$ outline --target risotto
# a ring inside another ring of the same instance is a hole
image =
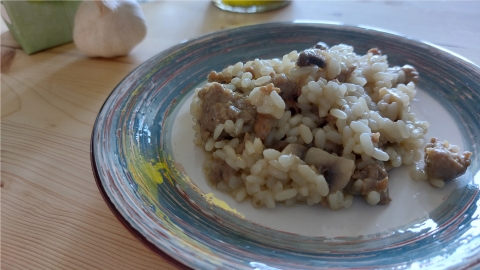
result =
[[[320,42],[313,47],[300,52],[292,51],[278,59],[258,59],[229,66],[220,72],[212,71],[208,76],[209,83],[195,91],[190,110],[194,120],[195,143],[204,148],[209,158],[204,162],[208,180],[220,190],[231,193],[237,201],[250,200],[254,206],[273,208],[280,202],[290,206],[300,201],[311,205],[319,203],[332,209],[348,208],[353,204],[353,196],[362,196],[370,205],[387,204],[391,201],[388,189],[388,170],[406,164],[413,164],[421,159],[428,123],[420,120],[410,111],[410,105],[416,93],[415,86],[419,77],[414,67],[408,65],[389,67],[386,55],[374,47],[364,55],[357,55],[352,46],[341,44],[330,47]],[[470,152],[461,153],[447,142],[439,143],[433,140],[429,143],[434,152],[426,154],[432,157],[445,154],[460,165],[457,173],[448,179],[463,174],[470,163]],[[428,179],[429,168],[417,168],[411,175],[416,179]],[[429,181],[436,186],[442,186],[443,181],[441,173]]]

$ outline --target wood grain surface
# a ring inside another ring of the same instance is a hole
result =
[[[31,55],[26,55],[10,34],[3,22],[1,26],[1,205],[1,269],[179,269],[165,259],[149,250],[120,223],[109,209],[98,191],[90,165],[89,145],[92,128],[98,112],[111,91],[130,71],[157,53],[186,39],[194,38],[216,30],[264,22],[302,20],[318,20],[337,21],[352,25],[366,25],[398,32],[410,37],[431,42],[462,55],[476,63],[480,64],[480,2],[472,1],[423,1],[419,2],[409,1],[349,1],[296,1],[281,10],[259,14],[235,14],[222,11],[205,1],[159,1],[141,3],[149,25],[146,39],[133,50],[129,56],[111,59],[87,58],[71,43]]]

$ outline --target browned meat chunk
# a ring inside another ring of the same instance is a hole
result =
[[[235,170],[226,164],[223,160],[216,159],[211,163],[211,167],[209,168],[210,172],[209,178],[213,184],[217,184],[222,181],[228,183],[228,182],[232,176],[235,176]]]
[[[465,173],[471,161],[470,158],[473,153],[466,151],[462,154],[455,152],[454,148],[451,147],[447,141],[442,142],[435,138],[431,138],[430,143],[427,144],[425,148],[425,170],[429,178],[447,180],[451,180]]]
[[[306,49],[300,53],[298,58],[296,62],[296,65],[300,67],[308,66],[312,65],[316,65],[320,68],[324,68],[326,65],[326,60],[317,49]]]
[[[209,137],[214,131],[217,125],[224,123],[227,120],[231,120],[234,122],[239,118],[244,119],[244,125],[252,125],[255,120],[256,114],[256,108],[253,106],[240,94],[235,93],[230,90],[224,88],[221,84],[213,83],[212,85],[206,86],[201,90],[199,91],[198,96],[203,102],[201,109],[200,119],[197,119],[202,132],[202,138],[205,139]],[[219,139],[224,139],[225,134],[219,137]]]
[[[413,83],[417,84],[419,79],[419,74],[413,66],[409,65],[405,65],[400,69],[404,72],[405,76],[405,82],[403,83],[407,84],[410,82],[415,82]]]
[[[388,189],[388,174],[384,168],[377,164],[369,164],[364,168],[360,170],[357,169],[352,176],[352,184],[357,180],[362,180],[362,185],[360,190],[356,191],[362,195],[366,196],[372,191],[377,191],[380,195],[380,200],[379,204],[387,204],[392,201],[389,196]],[[350,190],[356,187],[349,187]]]
[[[351,65],[353,66],[349,66],[346,70],[342,70],[341,73],[335,78],[340,82],[346,82],[351,75],[354,71],[356,69],[356,65]]]
[[[296,100],[301,93],[301,91],[300,87],[298,87],[297,83],[289,79],[288,79],[286,75],[282,73],[282,74],[277,75],[274,77],[272,81],[274,85],[280,89],[280,93],[279,94],[282,98],[282,99],[286,101],[289,100]]]
[[[254,125],[254,129],[256,136],[262,140],[262,141],[266,139],[274,125],[275,118],[274,117],[270,115],[262,114],[258,113],[256,121]]]
[[[380,50],[377,48],[372,48],[366,53],[372,53],[374,55],[380,55],[382,54]]]
[[[230,83],[232,78],[233,77],[223,75],[222,73],[218,73],[215,71],[211,71],[207,77],[209,82],[216,82],[224,84],[226,83]]]

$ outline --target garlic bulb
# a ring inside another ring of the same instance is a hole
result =
[[[138,43],[142,41],[146,34],[146,24],[144,15],[139,5],[136,0],[128,0],[114,1],[102,0],[88,1],[82,2],[79,6],[75,16],[73,36],[74,42],[79,50],[91,57],[113,57],[127,55]]]

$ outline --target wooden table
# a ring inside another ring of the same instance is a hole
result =
[[[417,39],[428,41],[462,55],[480,65],[480,2],[418,2],[364,1],[312,2],[295,0],[290,6],[277,11],[252,15],[231,13],[219,10],[208,1],[166,1],[142,3],[148,26],[148,36],[128,56],[111,59],[91,59],[84,56],[72,43],[31,55],[26,55],[11,36],[3,23],[1,30],[2,69],[1,80],[1,231],[2,269],[178,269],[173,264],[149,250],[120,223],[105,204],[97,188],[90,165],[89,144],[93,124],[101,106],[116,84],[138,65],[159,52],[186,39],[190,39],[216,30],[273,21],[310,20],[336,21],[352,25],[366,25],[389,30]]]

